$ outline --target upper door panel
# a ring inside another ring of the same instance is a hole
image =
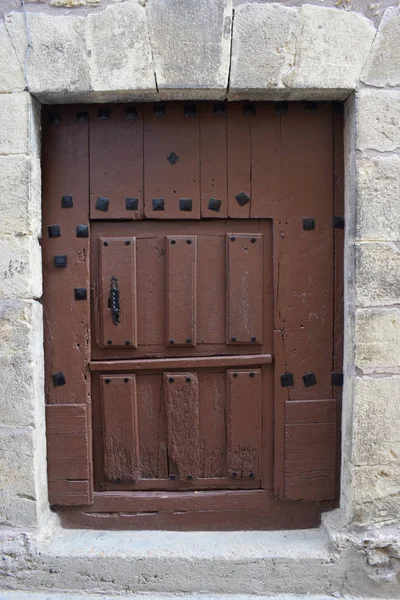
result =
[[[272,230],[270,221],[249,221],[175,222],[97,223],[93,225],[92,265],[94,333],[92,347],[92,359],[119,358],[197,356],[207,355],[272,353]]]

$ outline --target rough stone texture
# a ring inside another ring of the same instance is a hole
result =
[[[357,239],[373,241],[373,240],[400,241],[400,156],[393,155],[385,157],[357,158],[357,214],[356,233]]]
[[[396,522],[400,509],[400,466],[396,464],[385,465],[353,467],[352,478],[354,490],[354,520],[362,525],[375,522]]]
[[[38,241],[35,237],[23,235],[1,235],[0,240],[0,299],[33,298],[39,298],[42,292],[41,254]]]
[[[394,242],[376,243],[359,243],[356,247],[356,269],[357,291],[357,305],[363,307],[373,306],[398,305],[399,301],[400,279],[400,242]]]
[[[41,185],[40,162],[38,158],[32,158],[25,156],[2,156],[0,160],[0,234],[8,234],[13,231],[19,235],[31,234],[39,236],[41,225]]]
[[[26,92],[21,93],[7,94],[0,94],[0,155],[19,154],[25,154],[29,153],[31,149],[30,144],[31,102],[30,95]]]
[[[0,93],[21,91],[25,89],[25,82],[22,69],[18,61],[13,47],[6,30],[4,22],[0,21]]]
[[[231,0],[190,0],[176,0],[172,2],[160,2],[156,0],[148,0],[146,4],[149,32],[160,98],[169,99],[211,98],[215,99],[224,98],[228,83],[232,14]]]
[[[249,91],[252,97],[258,94],[261,98],[265,97],[270,89],[288,91],[282,81],[294,66],[295,56],[296,39],[300,23],[300,14],[299,10],[275,4],[263,4],[255,3],[239,5],[236,9],[233,25],[231,68],[228,98],[233,99],[244,96]]]
[[[292,74],[287,77],[285,83],[294,88],[314,88],[318,90],[328,89],[335,90],[343,90],[345,96],[352,90],[356,88],[362,67],[370,49],[375,33],[375,29],[371,22],[361,16],[354,13],[347,13],[333,9],[327,9],[306,5],[301,7],[301,33],[298,40],[295,66]]]
[[[358,309],[356,315],[356,328],[355,341],[356,345],[355,356],[355,365],[366,374],[371,373],[391,373],[400,372],[400,309],[396,308],[386,309],[380,308],[378,309]]]
[[[381,152],[387,152],[400,149],[400,91],[366,90],[364,89],[357,93],[357,101],[356,105],[357,117],[357,149],[364,151],[370,149],[377,150]]]
[[[400,86],[400,47],[399,43],[400,35],[400,8],[390,7],[385,12],[369,56],[362,74],[361,79],[364,83],[378,87],[393,86]]]
[[[90,81],[84,30],[84,19],[79,17],[71,18],[62,16],[54,17],[38,13],[29,13],[28,19],[31,33],[32,47],[27,64],[27,76],[30,91],[44,101],[66,101],[66,94],[83,92],[90,89]],[[27,33],[23,14],[14,12],[6,16],[6,26],[15,48],[21,64],[24,62],[27,45]]]
[[[31,301],[9,300],[0,302],[0,361],[1,367],[0,390],[0,423],[4,426],[27,427],[35,427],[38,410],[38,401],[43,395],[43,345],[42,306],[37,302]]]
[[[120,5],[111,6],[99,13],[89,15],[86,20],[86,31],[89,62],[92,89],[99,92],[113,90],[118,91],[135,90],[135,100],[143,99],[156,98],[157,93],[148,34],[145,10],[138,0]]]
[[[400,398],[400,376],[394,376],[375,378],[371,377],[355,378],[354,426],[353,463],[358,466],[398,464],[400,456],[400,402],[392,400]]]

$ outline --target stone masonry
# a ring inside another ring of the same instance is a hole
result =
[[[80,593],[167,592],[213,593],[358,595],[400,599],[400,8],[392,2],[372,4],[363,1],[304,4],[296,0],[276,3],[221,0],[25,0],[26,19],[19,0],[0,0],[0,459],[0,542],[2,550],[0,589],[75,590]],[[40,103],[62,103],[224,98],[264,100],[345,100],[346,239],[345,246],[345,344],[343,406],[342,493],[340,509],[325,516],[319,531],[217,534],[146,533],[61,532],[56,516],[49,510],[47,498],[43,373],[40,230],[41,224]]]

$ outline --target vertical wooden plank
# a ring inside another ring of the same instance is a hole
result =
[[[137,347],[137,309],[136,286],[136,238],[124,238],[100,237],[99,242],[101,285],[101,295],[100,299],[101,311],[101,346],[106,347],[122,346],[127,347]],[[117,309],[113,311],[113,306]]]
[[[145,218],[170,219],[200,219],[200,169],[199,112],[195,104],[174,103],[165,105],[150,105],[145,108],[144,142]]]
[[[274,494],[275,498],[283,499],[285,491],[284,489],[285,475],[285,411],[286,401],[289,400],[290,382],[291,384],[290,374],[286,372],[285,352],[284,347],[283,332],[280,330],[274,330],[273,355],[274,353]]]
[[[336,495],[339,496],[340,485],[341,435],[341,418],[343,383],[343,347],[344,325],[344,223],[335,219],[335,222],[343,227],[335,227],[334,232],[334,302],[333,363],[333,396],[336,400],[337,404],[337,457],[336,480]],[[344,217],[344,138],[344,115],[343,104],[333,104],[334,175],[334,217]]]
[[[282,164],[280,120],[280,115],[275,109],[275,103],[259,103],[257,107],[257,117],[251,121],[251,184],[252,188],[251,211],[251,218],[269,218],[276,215],[276,204],[281,200],[282,178]]]
[[[226,411],[226,372],[215,372],[209,371],[205,372],[199,371],[199,378],[201,390],[200,403],[200,435],[201,457],[201,477],[211,478],[227,476],[226,459],[226,419],[225,415]]]
[[[199,429],[199,386],[197,373],[164,373],[163,385],[167,422],[168,452],[170,473],[178,475],[180,481],[188,481],[200,476],[200,452]]]
[[[228,214],[227,191],[227,117],[226,110],[228,105],[221,103],[205,103],[201,105],[200,124],[200,148],[201,174],[200,178],[201,186],[201,218],[226,218]]]
[[[261,415],[260,404],[261,376],[259,368],[254,370],[227,370],[228,397],[227,418],[227,461],[228,473],[231,477],[238,478],[261,479],[259,460],[260,447]]]
[[[43,110],[43,128],[44,132],[43,153],[43,230],[42,241],[44,278],[43,285],[43,299],[45,327],[46,403],[83,404],[89,400],[90,390],[90,378],[88,368],[90,341],[90,289],[89,254],[90,242],[89,233],[88,120],[79,121],[79,115],[88,114],[80,107],[59,107]],[[65,260],[66,267],[55,266],[56,255],[59,265]],[[57,374],[63,374],[58,378],[52,379]],[[71,328],[71,318],[74,324]]]
[[[168,466],[166,421],[164,401],[162,395],[163,379],[161,374],[154,374],[140,374],[136,375],[138,407],[139,449],[140,465],[140,478],[161,479],[168,479]]]
[[[196,290],[197,272],[196,266],[197,262],[197,236],[166,236],[167,260],[167,286],[166,293],[167,315],[166,345],[184,346],[196,346],[196,312],[197,294]]]
[[[227,124],[228,171],[228,214],[230,218],[249,218],[252,194],[251,183],[251,123],[255,116],[248,114],[244,114],[244,107],[243,103],[233,103],[228,105]]]
[[[130,106],[114,104],[95,106],[90,109],[90,213],[92,219],[126,219],[133,220],[143,218],[143,113],[140,106]]]
[[[227,327],[226,340],[227,344],[247,344],[258,345],[262,344],[263,320],[263,234],[239,234],[233,233],[226,235],[227,261]]]
[[[283,330],[287,368],[294,376],[294,384],[290,391],[291,399],[319,399],[332,397],[331,377],[332,362],[333,314],[333,242],[332,209],[333,197],[332,174],[333,156],[332,105],[323,103],[313,104],[309,111],[309,105],[301,102],[290,104],[287,113],[281,115],[283,176],[282,181],[282,198],[275,222],[274,239],[276,243],[274,253],[277,263],[274,273],[276,277],[275,329]],[[303,219],[313,219],[313,228],[306,228]]]
[[[113,375],[101,376],[101,388],[104,424],[104,468],[106,480],[112,482],[127,482],[136,481],[139,477],[139,450],[137,404],[136,391],[136,375],[119,376]]]

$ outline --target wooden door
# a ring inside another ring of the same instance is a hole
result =
[[[321,511],[335,505],[338,492],[342,327],[342,273],[343,225],[341,139],[342,117],[336,106],[328,103],[175,103],[78,107],[49,107],[44,110],[44,289],[49,491],[52,505],[63,507],[61,514],[65,525],[124,528],[261,529],[316,526]]]

